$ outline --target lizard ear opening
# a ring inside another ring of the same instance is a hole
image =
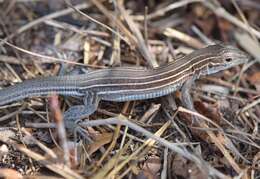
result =
[[[225,61],[227,62],[231,62],[232,60],[232,58],[226,58]]]

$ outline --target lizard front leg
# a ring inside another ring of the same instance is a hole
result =
[[[196,111],[193,104],[193,101],[190,94],[190,90],[193,84],[194,84],[195,78],[190,78],[192,79],[189,79],[185,82],[184,83],[181,90],[182,92],[182,97],[181,95],[183,106],[192,111]],[[196,116],[192,116],[192,123],[197,122],[198,122],[198,120]]]
[[[87,92],[83,99],[84,103],[84,105],[78,105],[70,107],[66,112],[65,110],[64,116],[64,120],[67,121],[73,121],[84,118],[90,115],[95,112],[98,106],[100,99],[96,94],[97,93],[91,92]]]
[[[192,99],[190,94],[190,90],[195,80],[196,79],[191,78],[193,79],[187,79],[189,80],[185,81],[181,89],[182,95],[181,97],[182,99],[183,106],[190,110],[195,111]]]

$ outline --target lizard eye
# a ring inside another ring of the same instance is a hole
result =
[[[211,63],[209,63],[208,66],[210,68],[212,68],[214,65]]]
[[[227,62],[231,62],[232,60],[232,58],[226,58],[225,61]]]

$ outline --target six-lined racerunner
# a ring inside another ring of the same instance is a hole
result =
[[[209,75],[246,62],[248,58],[246,54],[234,47],[220,44],[216,44],[196,51],[164,66],[153,69],[137,69],[121,67],[96,70],[85,74],[76,75],[45,77],[25,81],[21,83],[0,90],[0,105],[4,105],[8,103],[30,97],[42,95],[58,94],[70,96],[81,96],[84,100],[84,105],[79,105],[73,106],[67,110],[64,114],[66,120],[82,118],[91,114],[96,110],[100,100],[111,101],[123,101],[140,100],[154,98],[164,96],[173,92],[180,88],[188,79],[197,79],[202,76]]]

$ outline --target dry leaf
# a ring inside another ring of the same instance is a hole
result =
[[[218,123],[220,122],[221,116],[219,112],[218,106],[213,104],[214,105],[206,103],[199,101],[195,101],[194,104],[196,110],[201,114],[211,119],[215,122]]]
[[[257,91],[260,91],[260,72],[257,72],[247,78],[250,83],[256,87]]]
[[[8,169],[7,168],[3,169],[0,169],[0,178],[13,179],[21,179],[23,178],[21,174],[18,172],[12,169]]]
[[[101,147],[105,145],[106,144],[107,144],[112,141],[113,137],[113,133],[103,133],[94,137],[94,142],[88,145],[88,153],[89,155],[93,154],[96,151]]]
[[[155,176],[158,174],[158,173],[161,167],[161,162],[159,157],[157,156],[150,156],[145,162],[142,168],[145,174],[146,173],[150,175]]]
[[[185,178],[194,179],[204,179],[208,178],[208,176],[207,174],[202,172],[196,165],[195,163],[191,162],[179,155],[176,155],[172,162],[172,171],[173,171],[175,175]]]
[[[173,160],[172,163],[172,172],[176,175],[184,177],[182,178],[187,178],[189,174],[188,171],[188,160],[184,158],[179,155],[176,155]]]

